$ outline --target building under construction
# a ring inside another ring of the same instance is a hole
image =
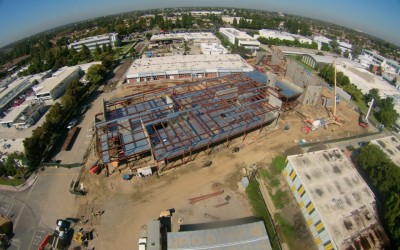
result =
[[[182,158],[186,162],[192,160],[192,154],[198,151],[211,148],[214,144],[227,142],[234,137],[243,135],[252,130],[259,129],[277,119],[282,106],[287,106],[287,101],[294,102],[293,96],[286,96],[287,93],[298,96],[296,92],[285,90],[283,86],[278,90],[267,85],[265,75],[255,72],[245,74],[239,74],[204,80],[167,88],[153,90],[125,97],[104,101],[103,113],[96,115],[96,127],[97,147],[102,163],[118,163],[122,161],[130,162],[139,159],[144,156],[150,156],[160,166]]]

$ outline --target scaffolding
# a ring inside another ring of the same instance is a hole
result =
[[[188,83],[173,87],[151,90],[133,95],[115,99],[104,102],[103,120],[96,124],[97,149],[103,163],[119,162],[124,160],[140,158],[145,155],[150,156],[158,165],[162,163],[166,164],[178,158],[184,158],[190,161],[194,151],[208,149],[217,143],[226,142],[236,136],[245,134],[249,131],[260,128],[276,119],[280,108],[269,101],[271,96],[283,97],[278,91],[245,75],[241,74],[208,79],[193,83]]]

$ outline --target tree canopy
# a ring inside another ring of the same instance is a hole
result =
[[[400,167],[395,165],[378,146],[370,144],[362,148],[360,151],[357,162],[366,174],[367,180],[378,195],[376,197],[384,205],[384,222],[388,227],[390,236],[397,247],[394,248],[400,247],[400,201]]]
[[[86,74],[86,79],[90,82],[94,84],[98,84],[99,83],[103,80],[107,73],[107,69],[102,65],[95,64],[95,65],[90,66]]]

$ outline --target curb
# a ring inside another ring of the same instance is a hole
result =
[[[0,185],[0,190],[3,191],[11,191],[18,192],[23,191],[29,188],[35,183],[39,176],[39,174],[37,173],[33,173],[25,182],[20,185],[16,186],[4,185]]]

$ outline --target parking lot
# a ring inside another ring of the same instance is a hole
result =
[[[0,213],[9,217],[14,222],[14,237],[11,242],[10,250],[20,249],[37,249],[43,239],[47,234],[52,233],[56,225],[56,220],[60,218],[74,217],[76,208],[74,205],[75,196],[70,194],[68,190],[71,180],[77,177],[79,169],[51,168],[47,168],[39,175],[36,182],[29,189],[20,192],[0,191]]]

